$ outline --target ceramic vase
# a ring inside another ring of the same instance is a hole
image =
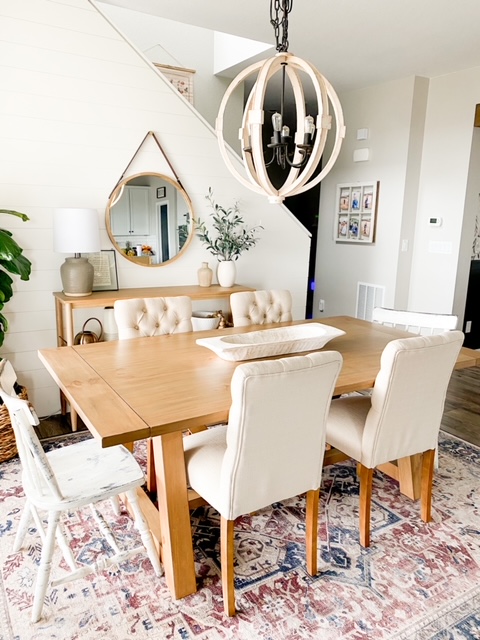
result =
[[[223,287],[231,287],[235,284],[236,274],[236,267],[234,261],[219,261],[217,268],[217,280],[219,285]]]
[[[199,286],[204,287],[208,287],[212,284],[213,272],[211,268],[210,268],[207,262],[202,262],[202,266],[197,272],[198,278],[198,282]]]
[[[118,328],[115,320],[114,311],[114,307],[104,307],[103,326],[103,341],[111,341],[118,340]]]

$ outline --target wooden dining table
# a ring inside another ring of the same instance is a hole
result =
[[[70,404],[102,447],[133,443],[138,440],[152,438],[158,509],[140,489],[141,503],[161,553],[167,583],[174,598],[182,598],[196,591],[196,584],[187,487],[182,444],[184,432],[227,420],[230,403],[230,381],[237,362],[223,360],[212,351],[196,343],[196,339],[219,335],[219,330],[214,330],[63,347],[39,350],[39,357],[58,385]],[[321,323],[343,330],[345,334],[330,341],[322,350],[337,350],[343,355],[343,365],[335,390],[336,395],[371,388],[379,371],[381,353],[388,342],[399,337],[412,336],[406,332],[346,316],[322,318]],[[456,369],[480,365],[480,353],[463,347],[456,362]],[[257,330],[319,321],[302,321],[279,324],[221,329],[224,333],[236,334]],[[330,462],[339,460],[332,451]]]

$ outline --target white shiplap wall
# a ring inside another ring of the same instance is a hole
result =
[[[56,346],[54,300],[51,292],[61,290],[59,268],[65,257],[52,251],[52,215],[55,207],[96,207],[102,232],[102,248],[112,248],[105,229],[105,208],[108,196],[148,130],[155,131],[192,200],[195,214],[204,217],[209,213],[204,197],[211,185],[218,202],[227,205],[238,199],[247,223],[264,225],[261,242],[237,262],[238,281],[259,288],[288,287],[293,293],[295,318],[304,318],[310,238],[302,227],[283,207],[271,205],[236,182],[223,165],[212,129],[195,111],[118,32],[89,0],[0,0],[0,207],[21,210],[31,217],[28,223],[2,215],[1,226],[10,229],[33,264],[32,278],[27,283],[15,279],[15,295],[4,310],[11,324],[0,354],[11,360],[41,417],[59,411],[59,391],[37,357],[37,349]],[[196,272],[202,260],[214,261],[195,237],[186,254],[165,267],[150,269],[136,266],[117,255],[120,287],[196,283]],[[159,155],[146,153],[141,157],[151,171],[159,171],[164,165]]]

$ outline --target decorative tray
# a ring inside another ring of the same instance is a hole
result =
[[[308,323],[299,325],[261,330],[238,334],[224,335],[219,337],[199,338],[196,343],[212,350],[220,357],[225,360],[234,361],[246,360],[321,349],[329,340],[345,334],[345,332],[330,326],[317,323]]]

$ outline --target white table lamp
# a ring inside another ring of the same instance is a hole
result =
[[[62,208],[54,210],[53,227],[54,251],[61,253],[74,253],[74,257],[66,258],[60,269],[64,294],[68,296],[80,297],[90,295],[92,291],[94,274],[94,269],[87,259],[82,257],[80,253],[92,253],[100,251],[100,239],[97,210],[93,209],[67,208]]]

